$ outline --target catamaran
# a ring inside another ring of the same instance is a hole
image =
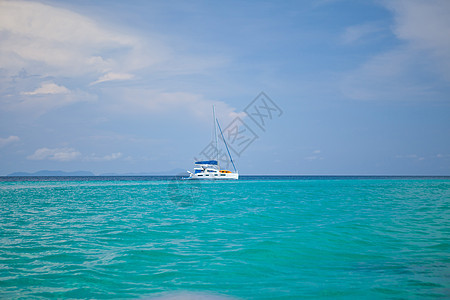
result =
[[[215,111],[213,105],[214,134],[215,146],[216,160],[210,160],[196,161],[195,163],[194,172],[187,171],[189,175],[188,179],[206,179],[213,180],[234,179],[238,180],[239,176],[237,171],[227,144],[222,132],[219,122],[215,116]],[[221,169],[219,163],[219,156],[217,136],[216,123],[221,135],[230,159],[234,169],[234,173],[228,170]]]

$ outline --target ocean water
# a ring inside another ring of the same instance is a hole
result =
[[[290,177],[248,177],[238,181],[198,182],[166,177],[139,177],[7,178],[0,178],[0,299],[28,298],[157,299],[401,299],[450,298],[450,178]]]

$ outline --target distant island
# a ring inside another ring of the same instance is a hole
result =
[[[42,170],[35,172],[14,172],[5,176],[17,177],[36,176],[156,176],[161,175],[159,176],[177,175],[182,173],[186,173],[186,171],[182,169],[173,169],[168,171],[152,172],[130,173],[104,173],[97,175],[92,172],[88,171],[75,171],[69,172],[57,170],[56,171],[46,170]]]

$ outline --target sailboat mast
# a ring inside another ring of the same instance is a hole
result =
[[[237,172],[235,165],[231,156],[231,154],[229,150],[225,139],[219,123],[217,119],[216,120],[217,124],[219,128],[221,135],[227,151],[231,162],[233,166],[235,172]]]
[[[216,156],[217,166],[220,171],[219,158],[218,142],[217,135],[216,124],[215,109],[214,105],[212,106],[213,110],[213,116],[214,130],[214,134],[215,148]]]

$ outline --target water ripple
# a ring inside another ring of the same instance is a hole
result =
[[[196,186],[195,201],[179,206],[167,191],[174,182],[159,179],[155,181],[124,180],[50,181],[0,181],[0,298],[134,298],[177,299],[180,295],[211,299],[229,296],[246,299],[301,298],[412,298],[447,297],[450,292],[450,181],[446,179],[348,179],[294,180],[278,179],[207,183]]]

